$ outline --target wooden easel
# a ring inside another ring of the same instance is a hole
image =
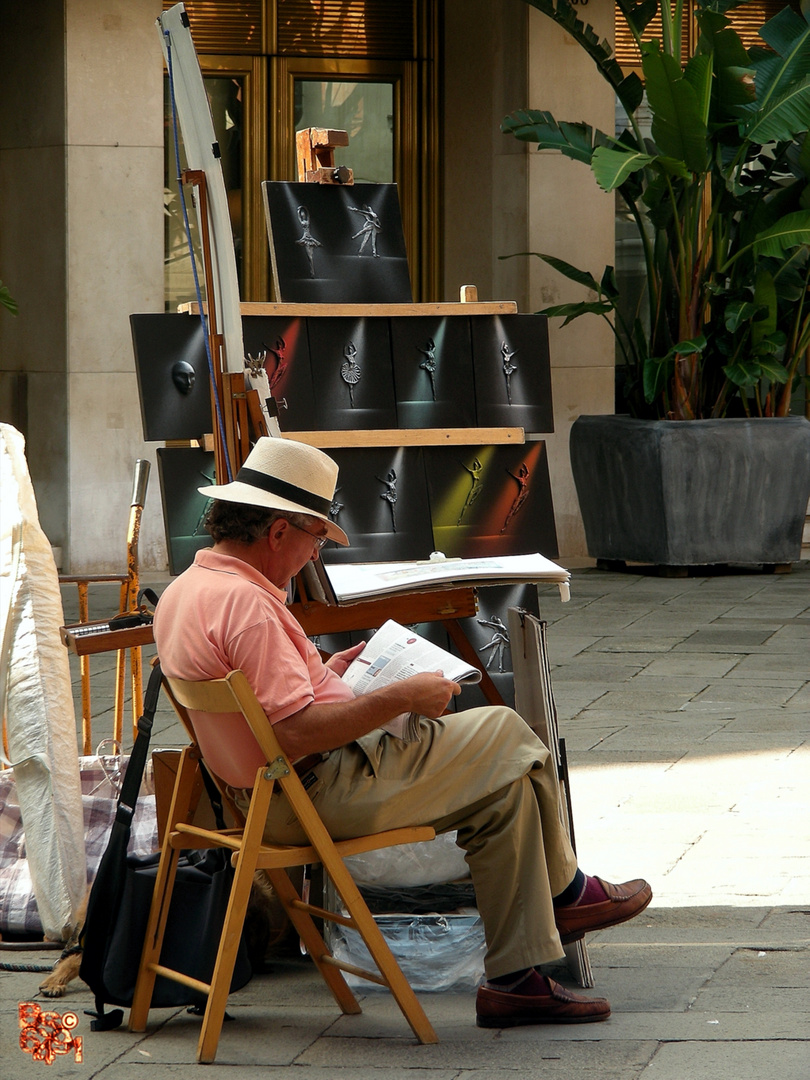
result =
[[[441,621],[462,657],[482,671],[481,689],[490,704],[505,704],[458,620],[475,616],[478,609],[474,587],[442,589],[341,605],[325,604],[310,596],[303,574],[297,577],[298,600],[289,607],[309,636],[375,628],[390,617],[404,624]],[[461,286],[459,303],[340,304],[322,303],[241,303],[241,315],[304,317],[351,316],[361,317],[506,315],[518,312],[514,301],[478,302],[476,286]],[[324,449],[342,447],[420,446],[523,443],[526,435],[521,427],[466,428],[359,431],[301,431],[286,433],[285,437]],[[234,476],[249,452],[251,437],[267,434],[256,391],[247,390],[239,376],[222,374],[222,405],[229,460]],[[353,184],[351,170],[335,167],[334,149],[348,145],[348,133],[329,129],[306,129],[297,133],[296,140],[299,183]],[[216,332],[216,310],[205,304],[213,355],[221,360],[221,341]],[[215,428],[213,439],[218,476],[225,476],[221,433]],[[180,310],[199,315],[197,303],[185,304]],[[205,178],[196,174],[190,180],[204,189]],[[204,255],[205,274],[211,273],[211,259]],[[207,234],[203,228],[203,252],[209,251]]]

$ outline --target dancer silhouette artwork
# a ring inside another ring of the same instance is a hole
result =
[[[296,242],[296,244],[302,246],[305,252],[309,264],[310,277],[315,277],[314,248],[323,246],[312,234],[310,230],[310,218],[308,210],[305,206],[299,205],[296,212],[299,220],[304,230],[303,234]]]
[[[500,532],[502,534],[506,531],[511,521],[523,506],[529,494],[529,486],[528,482],[530,473],[528,468],[524,461],[519,467],[517,475],[513,474],[510,470],[506,470],[509,475],[518,483],[518,491],[512,503]]]

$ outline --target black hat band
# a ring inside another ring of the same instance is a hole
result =
[[[243,466],[239,471],[235,480],[259,488],[272,494],[298,504],[316,513],[326,516],[331,508],[331,499],[326,499],[307,490],[280,479]]]

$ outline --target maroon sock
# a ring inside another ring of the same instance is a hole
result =
[[[595,877],[585,875],[578,871],[578,876],[581,875],[582,881],[579,885],[579,891],[575,893],[574,888],[577,884],[576,878],[560,897],[555,898],[554,905],[556,909],[601,903],[605,901],[608,897],[603,887]]]
[[[586,883],[585,888],[575,906],[601,903],[608,899],[607,894],[596,877],[586,876]]]
[[[504,976],[488,980],[487,985],[502,992],[515,994],[521,996],[549,996],[551,991],[550,986],[546,978],[539,973],[535,968],[529,968]]]

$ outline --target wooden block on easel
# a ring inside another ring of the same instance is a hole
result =
[[[308,128],[296,132],[297,177],[300,182],[349,185],[353,183],[353,171],[345,167],[336,168],[334,157],[335,148],[349,146],[348,131],[336,129]]]

